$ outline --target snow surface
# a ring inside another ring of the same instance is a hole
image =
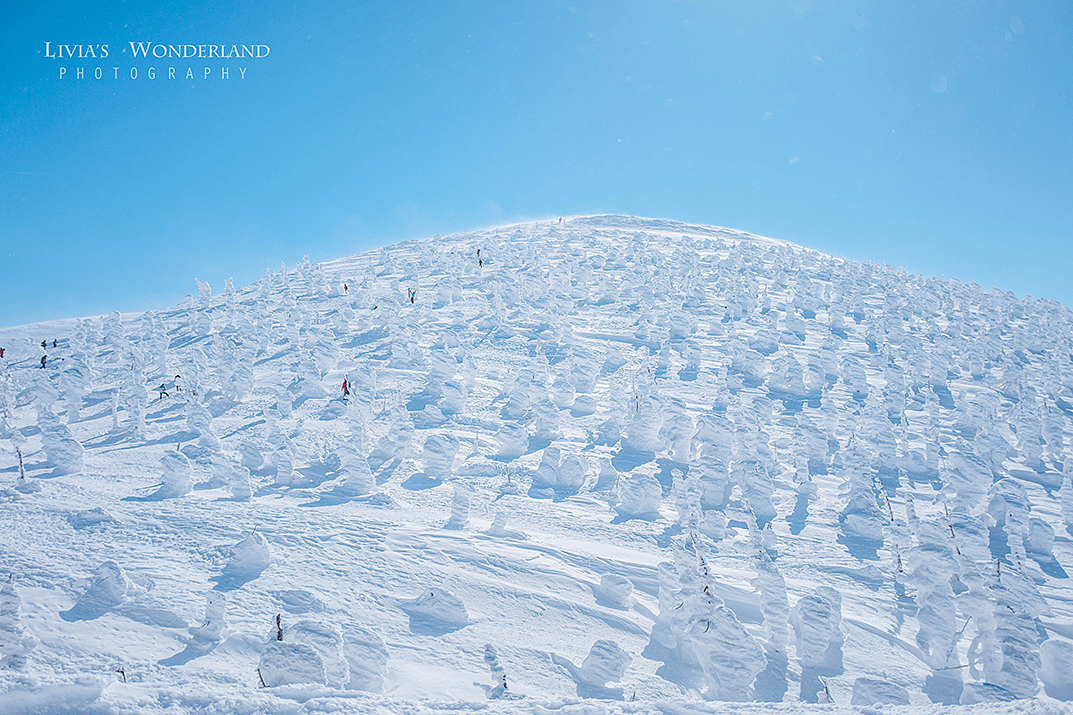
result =
[[[544,713],[881,712],[1063,713],[1073,693],[1073,451],[1073,313],[1059,304],[828,256],[786,243],[726,229],[620,215],[527,223],[402,244],[338,260],[269,271],[253,286],[216,293],[205,283],[179,307],[150,313],[67,320],[0,331],[0,578],[0,713],[158,713],[471,712]]]

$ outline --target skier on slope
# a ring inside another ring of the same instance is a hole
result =
[[[413,305],[415,301],[416,291],[408,288],[408,293],[411,305],[412,303]]]
[[[348,380],[345,376],[342,386],[342,390],[345,398],[350,396],[350,392],[349,387]]]
[[[43,355],[40,362],[40,368],[43,369],[46,367],[47,355]]]
[[[158,389],[159,393],[159,399],[163,399],[165,397],[171,397],[166,390],[166,387],[164,383],[161,383]]]
[[[4,356],[4,348],[0,347],[0,358],[1,360]]]
[[[175,377],[175,389],[177,393],[183,392],[182,391],[180,384],[180,375],[177,374]]]
[[[47,349],[47,342],[46,340],[42,340],[41,343],[41,348],[44,349],[42,350]]]

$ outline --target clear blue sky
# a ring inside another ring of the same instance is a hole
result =
[[[202,278],[218,292],[229,275],[241,286],[283,261],[330,259],[400,240],[522,219],[600,212],[658,216],[745,229],[856,259],[870,259],[1073,304],[1073,4],[1061,2],[664,2],[240,2],[10,2],[0,17],[0,325],[174,305]],[[268,45],[270,56],[259,59],[134,59],[129,43]],[[109,45],[107,59],[46,58],[45,44]]]

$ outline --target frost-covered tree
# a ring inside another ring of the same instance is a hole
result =
[[[465,483],[457,480],[452,482],[453,495],[451,505],[451,514],[444,528],[450,529],[463,529],[467,524],[473,492]]]
[[[60,474],[76,474],[83,470],[85,450],[81,443],[76,440],[67,426],[61,423],[58,418],[48,406],[39,403],[37,407],[38,418],[43,450],[48,460]]]
[[[217,642],[221,640],[227,626],[226,613],[227,602],[225,593],[217,591],[210,591],[206,596],[206,604],[201,626],[190,627],[190,632],[193,637],[200,640],[210,642]]]
[[[22,670],[26,667],[28,657],[39,643],[38,639],[26,631],[22,622],[22,600],[12,573],[0,588],[0,670]]]
[[[638,473],[621,475],[616,482],[614,507],[620,516],[627,517],[653,518],[657,516],[662,499],[662,488],[658,480],[650,474]]]
[[[185,410],[188,429],[198,435],[199,445],[214,451],[220,449],[220,443],[212,427],[213,417],[206,407],[194,397],[187,400]]]
[[[255,577],[269,567],[272,562],[272,553],[264,536],[255,531],[251,531],[238,543],[231,548],[231,556],[224,568],[225,575],[249,578]]]
[[[425,473],[430,479],[447,480],[453,473],[453,463],[459,447],[458,439],[452,434],[448,433],[433,433],[426,438],[423,449],[423,455],[425,462]]]
[[[162,471],[161,482],[157,490],[150,495],[150,499],[162,499],[177,498],[188,494],[192,489],[193,485],[190,462],[186,455],[179,451],[166,451],[160,461]]]
[[[837,674],[842,672],[842,647],[844,640],[841,630],[841,596],[835,589],[825,586],[820,586],[810,593],[800,598],[791,611],[790,622],[795,633],[796,653],[803,669],[819,671],[823,674]]]
[[[767,659],[762,646],[741,624],[735,615],[715,593],[713,579],[699,538],[693,536],[681,543],[675,542],[675,566],[660,564],[660,613],[652,632],[652,640],[668,650],[668,658],[686,664],[692,663],[702,671],[705,698],[719,700],[749,700],[752,696],[752,682],[765,667]]]

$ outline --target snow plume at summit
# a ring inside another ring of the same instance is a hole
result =
[[[733,230],[620,215],[525,223],[406,243],[319,264],[282,265],[248,287],[198,285],[197,295],[170,309],[0,329],[0,712],[443,712],[719,712],[723,701],[781,702],[787,711],[889,705],[1057,714],[1073,696],[1073,315],[1065,305],[853,261]]]

